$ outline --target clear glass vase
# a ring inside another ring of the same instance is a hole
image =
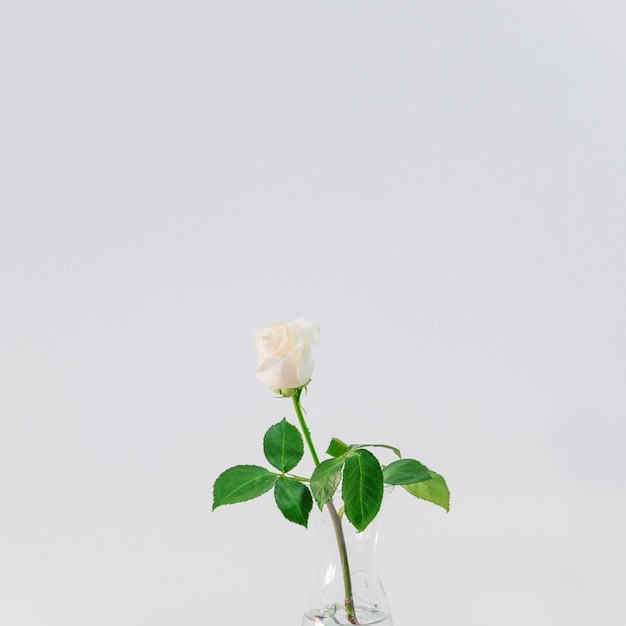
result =
[[[319,567],[313,591],[306,605],[301,626],[324,625],[333,625],[350,626],[354,624],[366,625],[393,626],[391,615],[386,595],[375,566],[375,553],[380,526],[381,514],[393,488],[386,485],[381,511],[365,530],[359,533],[355,529],[342,514],[343,503],[338,495],[333,500],[335,518],[327,505],[321,512],[315,505],[312,514],[320,539]],[[340,524],[344,538],[350,575],[355,615],[351,619],[346,610],[346,591],[339,545],[336,529],[336,524]]]

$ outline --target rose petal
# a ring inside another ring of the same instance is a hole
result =
[[[253,341],[259,356],[259,364],[255,372],[258,378],[265,384],[275,389],[294,389],[302,387],[310,380],[314,366],[311,345],[318,343],[320,332],[319,327],[303,317],[289,323],[283,322],[274,322],[257,326],[253,332]]]

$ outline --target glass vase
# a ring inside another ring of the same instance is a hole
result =
[[[333,498],[332,507],[325,506],[321,512],[315,505],[312,515],[320,540],[319,568],[312,593],[306,605],[301,626],[326,625],[331,626],[350,626],[354,624],[366,625],[393,626],[391,615],[386,595],[375,566],[375,554],[380,526],[381,514],[393,488],[386,485],[381,510],[364,531],[358,533],[343,514],[343,503],[340,497]],[[354,608],[354,616],[346,612],[346,590],[336,525],[340,525],[345,544]]]

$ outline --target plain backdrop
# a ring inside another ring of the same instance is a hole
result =
[[[452,492],[451,513],[395,492],[382,525],[378,561],[397,626],[623,626],[626,622],[626,10],[623,0],[571,1],[202,1],[114,0],[104,2],[0,0],[0,625],[5,626],[292,626],[297,625],[317,567],[316,534],[283,520],[271,496],[211,513],[211,484],[220,471],[237,463],[262,463],[262,433],[292,410],[255,379],[251,332],[256,323],[307,316],[322,327],[312,385],[304,402],[318,448],[331,438],[392,443],[446,476]]]

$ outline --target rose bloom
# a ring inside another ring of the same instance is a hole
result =
[[[314,366],[311,346],[319,341],[320,328],[305,318],[300,318],[290,323],[278,322],[263,324],[253,330],[253,341],[259,356],[259,364],[255,372],[256,376],[265,384],[276,391],[297,389],[307,384],[311,377]]]

